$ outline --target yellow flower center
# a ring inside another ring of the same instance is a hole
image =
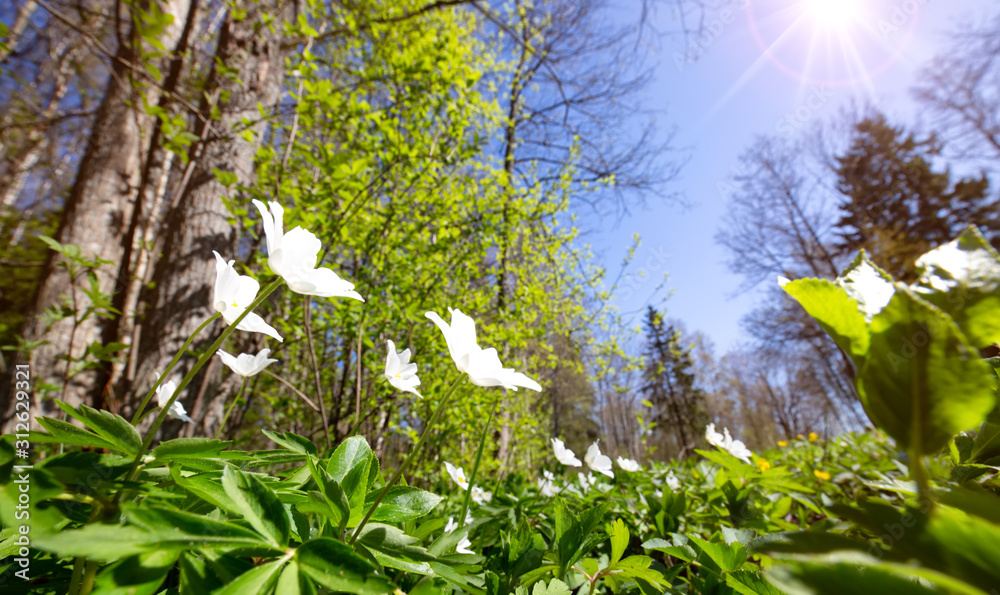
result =
[[[783,447],[787,446],[789,442],[785,441],[778,441],[778,446]]]
[[[824,471],[818,470],[814,470],[814,475],[818,478],[822,480],[829,480],[832,478],[831,477],[830,473]]]
[[[234,301],[231,305],[232,308],[237,308],[239,307],[236,301]]]

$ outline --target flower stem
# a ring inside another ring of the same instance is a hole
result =
[[[218,439],[225,427],[232,410],[239,401],[248,383],[248,378],[244,376],[239,391],[226,411],[222,420],[219,428],[214,438]]]
[[[466,492],[460,519],[466,519],[470,505],[471,495],[476,479],[487,435],[498,407],[500,401],[503,395],[502,391],[495,399],[491,413],[483,430],[469,480],[469,488]]]
[[[457,388],[464,376],[463,374],[454,381],[432,415],[413,450],[402,463],[387,483],[362,520],[356,528],[349,544],[353,546],[359,537],[362,530],[391,487],[398,481],[408,464],[415,458],[437,420],[447,405],[450,398]]]
[[[241,321],[247,315],[281,285],[282,279],[278,278],[266,287],[238,318],[225,328],[218,338],[202,355],[183,379],[167,403],[162,406],[147,434],[126,475],[126,483],[133,480],[143,457],[148,450],[157,432],[164,421],[172,405],[194,377],[215,354],[226,338],[234,332]],[[119,502],[125,486],[115,495],[114,502]],[[165,373],[161,378],[165,378]]]
[[[220,317],[221,313],[215,313],[199,326],[195,331],[186,341],[160,376],[150,389],[133,416],[132,425],[136,425],[139,421],[144,410],[156,390],[167,377],[170,372],[176,365],[196,336],[212,322]]]

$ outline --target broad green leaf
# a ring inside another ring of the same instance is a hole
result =
[[[269,545],[255,532],[233,523],[214,520],[202,515],[163,508],[149,506],[129,510],[127,516],[134,524],[147,529],[149,542],[159,548],[174,547],[185,549],[192,548],[221,549],[244,548],[267,549]]]
[[[660,551],[686,562],[693,562],[697,557],[697,552],[693,547],[689,545],[686,536],[680,536],[684,539],[674,543],[658,538],[647,541],[642,544],[643,549],[651,549],[656,551]]]
[[[249,593],[259,594],[270,593],[278,579],[278,575],[284,566],[284,560],[278,560],[257,566],[241,575],[233,581],[229,582],[224,588],[216,592],[219,595],[241,595]]]
[[[743,595],[785,595],[765,579],[761,572],[744,570],[738,570],[726,574],[726,584],[739,594]]]
[[[865,408],[874,423],[917,456],[941,450],[956,433],[979,426],[996,404],[996,389],[992,370],[978,357],[978,351],[968,344],[961,332],[949,317],[905,288],[900,288],[889,303],[871,322],[871,351],[858,373],[856,386]]]
[[[394,486],[388,492],[372,516],[371,520],[394,523],[414,520],[430,512],[443,498],[432,493],[414,487]],[[366,510],[373,504],[377,496],[377,492],[371,492],[363,503]]]
[[[94,447],[123,452],[128,452],[122,450],[115,444],[103,438],[92,432],[83,429],[61,420],[42,416],[35,418],[37,422],[49,432],[51,436],[47,436],[35,433],[32,436],[35,442],[61,443],[63,444]]]
[[[221,482],[221,475],[212,472],[184,477],[179,466],[171,466],[170,470],[172,478],[180,486],[205,501],[234,516],[238,516],[242,514],[234,502],[227,493]]]
[[[856,365],[860,366],[869,349],[870,339],[864,316],[861,312],[858,304],[847,292],[844,288],[831,281],[811,278],[787,282],[781,287],[793,298],[827,331],[841,349],[853,359]]]
[[[106,411],[99,410],[83,405],[76,409],[60,401],[55,402],[66,413],[79,421],[109,442],[115,445],[117,450],[135,456],[138,452],[142,443],[142,439],[137,430],[125,419]]]
[[[610,535],[611,546],[612,550],[609,565],[611,567],[615,566],[621,559],[628,545],[630,535],[628,530],[621,519],[617,519],[612,525]]]
[[[281,573],[274,590],[275,595],[313,595],[316,591],[311,582],[306,576],[301,573],[298,561],[291,559]]]
[[[951,316],[973,346],[981,348],[1000,341],[1000,256],[975,227],[969,227],[957,239],[922,256],[916,263],[920,278],[913,288],[921,297],[929,301]]]
[[[379,595],[393,593],[393,586],[386,579],[374,574],[375,567],[356,554],[351,547],[341,542],[327,538],[317,538],[305,543],[297,549],[295,555],[302,572],[318,583],[335,591],[343,591],[360,595]]]
[[[694,543],[724,571],[731,571],[739,569],[746,560],[747,556],[747,551],[745,547],[737,542],[730,545],[709,542],[693,535],[689,535],[690,540]]]
[[[371,549],[377,550],[391,556],[409,558],[415,560],[433,560],[434,558],[426,549],[419,545],[419,541],[415,538],[406,534],[399,528],[391,525],[369,522],[363,528],[358,541]]]
[[[542,581],[536,582],[532,591],[532,595],[570,595],[571,591],[567,585],[558,579],[553,578],[546,586]]]
[[[150,452],[158,460],[181,461],[197,458],[216,458],[222,456],[222,451],[233,443],[231,441],[227,441],[204,438],[178,438],[161,443]],[[224,453],[228,454],[239,455],[239,453]]]
[[[180,550],[169,550],[148,552],[127,558],[102,569],[96,579],[93,592],[105,594],[132,595],[151,595],[160,591],[160,587],[180,555]]]
[[[337,482],[343,486],[346,476],[361,463],[366,463],[372,454],[371,448],[362,436],[352,436],[343,441],[335,450],[328,463],[327,470]]]
[[[263,433],[274,442],[292,451],[302,454],[317,456],[317,451],[315,444],[303,437],[293,433],[285,431],[279,433],[270,431],[265,429]]]
[[[258,479],[231,466],[227,466],[223,473],[222,482],[224,489],[236,508],[251,525],[272,544],[279,547],[287,545],[290,532],[290,522],[283,506],[274,492]]]

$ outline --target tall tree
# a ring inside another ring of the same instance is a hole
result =
[[[95,257],[113,266],[93,268],[93,285],[74,282],[65,268],[59,265],[59,255],[52,252],[44,270],[35,301],[35,310],[23,335],[31,345],[30,362],[39,386],[61,386],[63,396],[71,405],[90,400],[89,395],[103,391],[97,370],[91,369],[72,374],[73,362],[85,358],[91,346],[105,344],[109,339],[102,334],[102,316],[66,315],[52,319],[42,315],[44,311],[68,302],[76,313],[85,311],[93,301],[94,294],[109,295],[114,293],[118,282],[115,272],[126,246],[133,240],[126,236],[136,193],[141,181],[141,163],[147,149],[144,142],[157,120],[139,107],[145,103],[156,104],[161,88],[146,70],[146,64],[162,63],[159,53],[149,50],[153,46],[167,48],[166,55],[175,50],[189,16],[190,0],[167,0],[161,4],[135,5],[122,15],[132,23],[115,23],[119,27],[127,27],[115,52],[110,55],[110,75],[73,185],[63,207],[56,238],[59,242],[79,247],[85,257]],[[35,415],[53,412],[52,402],[42,398],[45,390],[35,392]],[[44,4],[52,17],[65,23],[74,22],[51,5]]]
[[[932,248],[950,241],[967,225],[975,222],[994,243],[1000,240],[1000,205],[988,198],[989,183],[985,174],[952,182],[949,170],[936,170],[932,161],[941,153],[942,145],[935,135],[919,138],[900,127],[892,126],[882,114],[875,114],[856,123],[849,150],[836,157],[837,189],[846,197],[840,207],[843,214],[836,226],[841,240],[836,244],[842,253],[851,253],[863,248],[872,254],[872,258],[897,279],[913,280],[916,275],[914,264],[918,257]]]
[[[693,371],[695,366],[691,347],[683,343],[682,333],[675,325],[664,320],[663,314],[651,306],[647,310],[644,325],[646,338],[645,361],[641,389],[643,395],[650,403],[653,411],[652,420],[656,425],[653,430],[654,442],[662,457],[682,456],[695,446],[706,419],[704,407],[705,393],[698,383]]]

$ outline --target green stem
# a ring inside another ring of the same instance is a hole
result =
[[[922,508],[925,501],[929,507],[933,506],[933,500],[929,481],[929,477],[923,456],[918,449],[912,449],[910,453],[910,471],[911,479],[915,481],[920,502]]]
[[[460,518],[464,522],[467,516],[470,505],[471,495],[477,475],[487,435],[500,401],[504,393],[500,393],[495,400],[490,415],[482,433],[481,439],[479,443],[476,456],[468,483],[470,484],[466,493]]]
[[[162,406],[156,417],[130,467],[125,483],[132,482],[143,457],[148,450],[159,428],[165,420],[170,409],[179,396],[196,375],[215,354],[221,346],[225,339],[235,331],[240,321],[269,296],[283,281],[280,277],[266,287],[238,318],[226,327],[215,342],[206,350],[182,380],[167,403]],[[119,502],[125,486],[115,495],[114,502]]]
[[[233,409],[238,402],[244,391],[244,390],[248,383],[248,377],[243,377],[240,389],[228,408],[227,409],[215,436],[215,439],[218,439],[225,427],[228,419]]]
[[[86,564],[86,568],[84,573],[82,587],[81,585],[80,595],[89,595],[93,589],[96,576],[99,566],[98,562],[94,561],[88,561]]]
[[[157,389],[176,365],[185,353],[188,347],[197,336],[212,322],[220,317],[221,313],[216,313],[203,322],[186,341],[160,376],[150,389],[133,416],[132,425],[136,425],[140,421],[142,413]]]
[[[408,464],[415,458],[437,420],[440,416],[464,376],[464,374],[454,381],[432,415],[414,448],[387,483],[362,520],[356,528],[349,543],[352,547],[359,537],[362,530],[386,495],[390,488],[398,481]]]

